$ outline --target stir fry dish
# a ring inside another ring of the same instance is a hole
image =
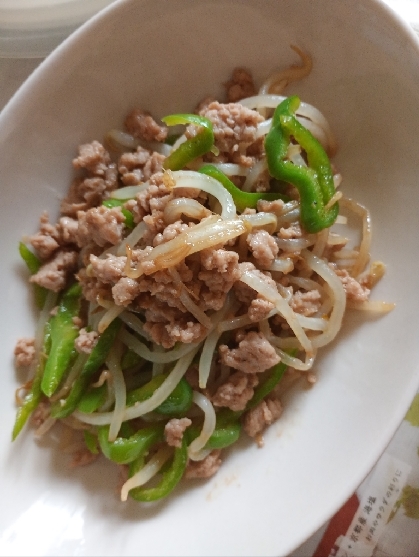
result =
[[[183,478],[209,478],[218,471],[226,450],[245,434],[262,446],[265,429],[281,417],[283,393],[297,383],[309,387],[316,382],[316,357],[320,349],[336,339],[347,309],[387,313],[394,305],[369,300],[370,290],[384,274],[384,264],[370,261],[371,221],[369,210],[343,193],[341,176],[331,161],[338,147],[328,122],[318,109],[293,95],[284,96],[284,89],[311,73],[312,59],[295,46],[302,63],[274,74],[257,90],[249,71],[237,67],[226,85],[226,99],[204,98],[191,113],[169,115],[159,120],[143,109],[132,109],[120,130],[109,130],[103,140],[80,145],[73,161],[75,176],[55,223],[43,212],[38,232],[22,240],[18,249],[28,269],[39,316],[34,338],[19,338],[15,348],[16,365],[27,369],[29,380],[16,391],[18,409],[12,436],[15,440],[28,420],[38,437],[60,431],[58,446],[72,455],[72,465],[89,464],[101,455],[119,466],[122,475],[121,500],[154,501],[168,496]],[[359,224],[360,238],[354,246],[347,236],[348,218]]]

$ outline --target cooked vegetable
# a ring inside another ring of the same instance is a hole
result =
[[[298,97],[292,96],[283,101],[276,109],[272,121],[272,126],[265,140],[265,146],[269,172],[276,179],[285,181],[296,187],[300,193],[301,222],[308,233],[315,233],[331,226],[336,220],[339,210],[338,204],[334,203],[329,207],[329,203],[335,194],[333,175],[328,157],[322,146],[306,128],[299,123],[294,114],[301,102]],[[297,165],[287,159],[287,155],[291,137],[303,148],[307,156],[308,166]]]
[[[166,159],[164,163],[164,169],[179,170],[183,168],[189,163],[210,151],[214,144],[214,140],[213,127],[211,121],[204,117],[192,114],[177,114],[164,117],[162,121],[169,126],[173,126],[181,124],[193,124],[200,129],[195,136],[189,138],[178,146]]]

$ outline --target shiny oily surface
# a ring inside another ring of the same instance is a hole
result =
[[[0,433],[0,489],[4,503],[0,511],[0,553],[11,555],[287,555],[322,525],[338,508],[364,478],[394,433],[419,385],[419,300],[416,289],[419,266],[417,252],[419,193],[417,186],[419,163],[417,157],[419,46],[412,32],[381,3],[374,0],[251,0],[238,3],[233,0],[120,0],[89,22],[53,53],[28,80],[0,115],[1,238],[3,310],[1,351],[3,366],[0,394],[2,426]],[[322,110],[338,138],[339,151],[335,161],[344,179],[343,190],[371,209],[374,228],[373,257],[387,262],[388,272],[371,297],[396,302],[396,310],[382,319],[350,313],[334,346],[322,352],[316,364],[319,380],[313,389],[290,394],[283,417],[267,431],[263,450],[245,441],[228,453],[218,474],[208,481],[185,483],[167,501],[151,506],[120,502],[116,493],[117,474],[103,459],[86,468],[68,470],[68,457],[50,447],[48,441],[35,442],[29,430],[12,445],[9,441],[15,414],[13,395],[19,380],[13,367],[13,347],[18,337],[33,335],[35,316],[16,247],[21,236],[35,231],[40,213],[47,208],[53,218],[72,176],[71,161],[79,143],[101,138],[108,129],[119,127],[128,109],[140,105],[158,116],[191,110],[202,96],[218,94],[234,66],[248,66],[258,83],[273,70],[296,61],[289,45],[295,43],[313,55],[314,69],[308,79],[289,90]]]

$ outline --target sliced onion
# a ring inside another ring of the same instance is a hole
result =
[[[333,133],[327,120],[323,114],[314,106],[304,102],[301,102],[299,107],[296,112],[296,116],[301,116],[312,121],[322,129],[327,137],[330,154],[332,155],[336,152],[337,143]],[[237,102],[250,109],[257,109],[270,108],[274,109],[287,97],[280,95],[266,94],[262,94],[242,99]]]
[[[134,248],[143,237],[146,231],[147,231],[147,227],[144,221],[141,221],[130,233],[125,239],[121,241],[117,247],[116,254],[118,256],[122,256],[126,254],[127,246],[132,249]]]
[[[138,334],[145,338],[146,340],[150,340],[150,336],[144,329],[144,323],[136,315],[126,309],[125,311],[120,314],[119,318],[127,325]]]
[[[312,254],[309,250],[304,250],[301,254],[307,265],[325,281],[330,290],[334,303],[328,322],[328,326],[324,333],[312,339],[313,346],[317,348],[330,343],[335,338],[341,327],[342,321],[346,306],[346,295],[341,281],[325,261]]]
[[[146,182],[138,185],[128,186],[113,190],[110,195],[112,198],[120,200],[126,200],[135,198],[137,194],[148,189],[150,183]]]
[[[209,176],[193,171],[174,171],[172,174],[176,183],[175,188],[182,188],[199,189],[214,196],[219,202],[222,208],[221,217],[224,219],[233,219],[236,215],[236,207],[231,195],[220,182]]]
[[[99,333],[103,333],[116,317],[117,317],[125,310],[124,306],[117,306],[116,304],[112,304],[112,306],[105,312],[103,316],[100,320],[97,329]]]
[[[124,483],[121,490],[121,501],[127,501],[128,495],[130,490],[145,484],[156,475],[173,454],[173,449],[167,445],[164,446],[154,455],[150,459],[141,469]]]
[[[186,355],[198,347],[200,343],[193,343],[185,344],[187,343],[180,344],[171,350],[161,352],[151,351],[148,347],[132,334],[125,330],[121,330],[118,336],[125,345],[147,361],[164,364],[173,362]]]
[[[216,414],[213,406],[207,397],[200,393],[193,391],[193,401],[204,413],[204,423],[200,435],[188,446],[188,455],[191,460],[201,460],[207,456],[207,452],[200,454],[205,445],[208,441],[213,433],[216,425]]]
[[[285,252],[288,253],[298,252],[314,244],[316,240],[316,235],[308,235],[310,236],[299,238],[286,239],[280,238],[274,238],[279,248]]]
[[[185,374],[198,350],[198,346],[193,349],[188,354],[179,359],[173,369],[165,380],[154,392],[151,397],[144,401],[138,402],[134,405],[125,409],[123,421],[131,420],[139,417],[152,411],[165,401],[176,387],[183,376]],[[83,413],[79,411],[75,411],[72,415],[80,421],[94,425],[105,425],[110,424],[113,414],[112,412],[99,412],[91,414]]]
[[[198,305],[191,298],[185,285],[181,279],[179,273],[175,268],[170,268],[169,272],[173,279],[174,284],[180,288],[180,293],[179,298],[184,306],[196,319],[199,322],[206,328],[209,330],[212,328],[212,321]]]
[[[244,271],[240,279],[243,282],[255,290],[269,301],[274,304],[278,311],[288,323],[299,341],[302,347],[307,353],[311,354],[313,351],[312,345],[306,334],[301,326],[295,313],[286,301],[279,293],[277,289],[263,281],[254,273],[251,271]]]
[[[159,270],[165,269],[175,266],[184,260],[187,256],[207,248],[220,244],[225,244],[228,240],[236,238],[248,230],[245,223],[242,219],[235,218],[230,220],[223,220],[219,217],[215,215],[206,219],[197,225],[183,232],[173,239],[157,246],[144,258],[136,269],[130,269],[130,258],[127,258],[127,263],[125,271],[126,275],[131,278],[137,278],[143,274],[151,274]]]
[[[258,213],[246,215],[241,215],[241,219],[245,222],[249,224],[253,228],[266,228],[271,234],[275,231],[277,227],[277,218],[274,213],[266,212],[258,212]]]
[[[369,260],[372,235],[372,227],[370,211],[363,205],[349,198],[343,197],[340,204],[358,215],[362,220],[362,238],[359,250],[359,255],[352,269],[352,275],[356,278],[365,268]]]
[[[277,258],[273,261],[271,265],[267,270],[272,271],[281,272],[285,274],[287,274],[291,272],[294,268],[294,263],[292,259],[288,257],[283,257],[285,258]]]
[[[116,341],[110,351],[106,363],[110,372],[111,373],[114,387],[115,403],[113,414],[110,424],[108,439],[112,443],[116,439],[123,421],[125,407],[126,405],[126,389],[125,380],[121,366],[122,344]]]
[[[170,200],[164,208],[164,219],[167,224],[171,224],[181,219],[181,216],[184,215],[191,218],[200,220],[213,214],[209,210],[196,200],[188,198],[181,198],[183,197]]]
[[[265,157],[255,163],[255,165],[248,172],[246,179],[242,187],[243,192],[244,191],[250,192],[254,189],[254,185],[259,177],[267,168],[267,162]]]
[[[387,313],[391,311],[395,308],[396,305],[397,304],[383,301],[375,301],[370,300],[362,302],[357,302],[351,301],[347,302],[347,309],[353,309],[361,311],[370,311],[380,313]]]

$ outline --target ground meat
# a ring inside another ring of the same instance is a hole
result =
[[[279,215],[283,212],[284,203],[282,200],[278,199],[278,200],[271,201],[263,200],[259,200],[257,204],[257,208],[259,212],[268,212],[273,213],[277,215]]]
[[[289,302],[292,309],[296,312],[306,316],[310,316],[315,314],[319,309],[321,305],[321,295],[319,291],[314,289],[306,292],[298,291],[294,293]]]
[[[67,197],[61,202],[61,214],[76,218],[78,211],[85,210],[101,204],[103,200],[109,197],[109,193],[117,187],[117,172],[116,165],[111,163],[108,168],[104,177],[98,177],[78,178],[74,180],[71,186]]]
[[[261,267],[266,268],[272,264],[279,250],[278,246],[274,239],[267,231],[262,229],[250,233],[247,238],[247,243],[249,246],[253,256]]]
[[[101,282],[106,283],[115,284],[122,277],[126,261],[126,256],[116,256],[111,254],[107,254],[106,258],[100,258],[92,254],[90,257],[90,265],[89,274],[98,278]]]
[[[147,292],[139,296],[135,302],[136,306],[141,310],[145,310],[145,319],[146,323],[144,329],[150,336],[154,342],[166,348],[172,348],[177,341],[188,343],[200,340],[207,331],[205,327],[195,321],[191,315],[182,311],[176,307],[171,307],[166,303],[159,300],[152,296]]]
[[[302,236],[302,231],[300,226],[297,222],[297,224],[293,224],[290,226],[286,228],[282,227],[277,235],[283,239],[294,239],[301,238]]]
[[[58,292],[64,288],[71,274],[76,271],[78,262],[78,253],[75,251],[59,250],[50,261],[41,266],[38,272],[30,277],[30,281],[49,290],[56,292]]]
[[[20,338],[17,342],[14,351],[15,358],[17,366],[29,366],[33,362],[35,355],[34,338]]]
[[[58,228],[62,242],[65,244],[77,244],[78,220],[72,218],[67,216],[59,218],[58,224]]]
[[[371,290],[363,286],[354,278],[350,276],[347,270],[341,269],[333,269],[341,281],[344,288],[346,294],[347,300],[357,302],[362,302],[367,301]]]
[[[238,348],[231,349],[225,345],[220,345],[219,350],[222,363],[246,373],[257,373],[262,372],[277,364],[281,360],[274,348],[262,333],[259,332],[249,331],[239,343]]]
[[[178,447],[182,447],[183,432],[191,425],[192,421],[188,418],[183,418],[179,419],[173,418],[166,424],[164,432],[166,441],[169,446]]]
[[[92,350],[96,344],[98,339],[98,334],[96,331],[92,331],[88,332],[85,328],[81,328],[79,332],[79,336],[75,339],[75,347],[78,353],[83,353],[90,354]]]
[[[135,109],[129,114],[125,120],[125,126],[128,132],[137,138],[147,141],[153,141],[164,142],[168,133],[167,127],[159,125],[148,112],[139,109]]]
[[[162,165],[165,158],[164,156],[156,152],[151,152],[140,145],[134,153],[131,152],[123,153],[120,158],[118,164],[118,168],[122,180],[125,185],[135,185],[148,180],[153,174],[162,170]]]
[[[201,264],[204,269],[198,273],[198,279],[204,283],[208,290],[201,293],[202,299],[205,303],[205,309],[220,309],[225,301],[225,297],[233,285],[240,277],[240,272],[238,263],[239,257],[237,253],[223,249],[208,249],[201,251],[200,256]]]
[[[210,104],[200,112],[201,115],[208,118],[213,124],[213,128],[215,140],[215,144],[221,152],[232,154],[238,151],[243,153],[247,147],[253,143],[256,139],[257,124],[265,119],[257,112],[249,109],[238,103],[222,104],[216,101]]]
[[[153,175],[149,185],[146,189],[139,193],[136,198],[139,206],[142,208],[145,213],[151,213],[152,209],[157,207],[152,203],[157,203],[159,198],[167,196],[171,193],[168,189],[164,183],[162,179],[164,174],[161,173],[157,173]],[[159,208],[163,208],[160,205]]]
[[[218,388],[215,394],[212,398],[212,403],[216,406],[227,407],[234,411],[240,411],[244,409],[247,403],[253,396],[254,392],[254,387],[259,383],[256,374],[244,373],[241,371],[237,371],[230,376],[227,381]]]
[[[78,157],[73,160],[73,166],[77,169],[85,169],[90,175],[101,176],[105,176],[106,171],[111,161],[109,153],[106,150],[98,141],[93,141],[92,143],[80,145]]]
[[[170,337],[174,343],[178,342],[185,343],[190,343],[195,342],[201,340],[206,333],[207,333],[207,329],[200,323],[192,321],[187,321],[183,320],[178,322],[169,323],[166,327]]]
[[[153,240],[153,245],[154,247],[158,245],[162,244],[173,239],[180,234],[185,231],[191,226],[195,225],[192,223],[187,224],[180,220],[177,221],[168,225],[163,231],[163,232],[156,235]]]
[[[243,428],[248,435],[253,438],[259,435],[267,426],[271,424],[281,416],[282,412],[282,407],[279,400],[269,398],[266,400],[261,401],[258,405],[247,412],[244,417],[243,424]]]
[[[86,212],[80,210],[78,213],[79,226],[78,231],[78,243],[79,247],[83,247],[93,241],[97,245],[103,247],[108,243],[115,245],[122,241],[125,219],[120,207],[108,208],[104,206],[99,207],[90,209]]]
[[[242,68],[236,68],[233,72],[231,79],[225,84],[227,96],[228,103],[234,103],[244,98],[252,96],[256,94],[256,89],[251,74],[246,70]]]
[[[56,226],[49,223],[48,212],[43,212],[40,219],[40,227],[37,233],[29,237],[29,241],[35,250],[40,259],[45,260],[50,258],[60,245],[59,241],[60,237],[60,234]]]
[[[269,313],[273,310],[275,306],[270,302],[264,298],[260,296],[252,300],[248,309],[248,314],[251,321],[256,322],[260,321],[266,318]]]
[[[216,449],[212,451],[207,457],[200,461],[189,461],[186,469],[184,477],[189,479],[194,478],[208,478],[212,476],[217,472],[220,467],[222,463],[220,458],[221,450]]]
[[[111,299],[111,290],[109,285],[103,283],[96,278],[88,276],[85,269],[80,269],[77,275],[78,281],[82,288],[82,292],[84,297],[88,301],[93,302],[97,302],[98,297],[106,299]]]
[[[139,280],[139,286],[140,292],[149,293],[159,301],[167,304],[171,307],[179,308],[183,312],[187,311],[180,300],[181,286],[174,284],[171,274],[166,270],[162,270]]]
[[[135,280],[127,277],[123,277],[113,286],[112,291],[112,295],[114,300],[117,305],[122,305],[124,306],[129,304],[139,295],[141,291],[140,286]]]
[[[83,170],[84,176],[76,178],[71,185],[68,195],[61,203],[61,213],[68,216],[75,217],[78,211],[85,210],[98,205],[118,186],[118,175],[116,164],[111,161],[109,154],[99,142],[94,141],[91,143],[80,146],[79,151],[79,156],[74,159],[73,164],[75,168]]]
[[[200,252],[202,266],[207,270],[214,270],[219,273],[226,273],[231,276],[234,281],[238,279],[240,275],[238,265],[239,257],[237,253],[232,251],[228,251],[224,249],[205,249]]]

